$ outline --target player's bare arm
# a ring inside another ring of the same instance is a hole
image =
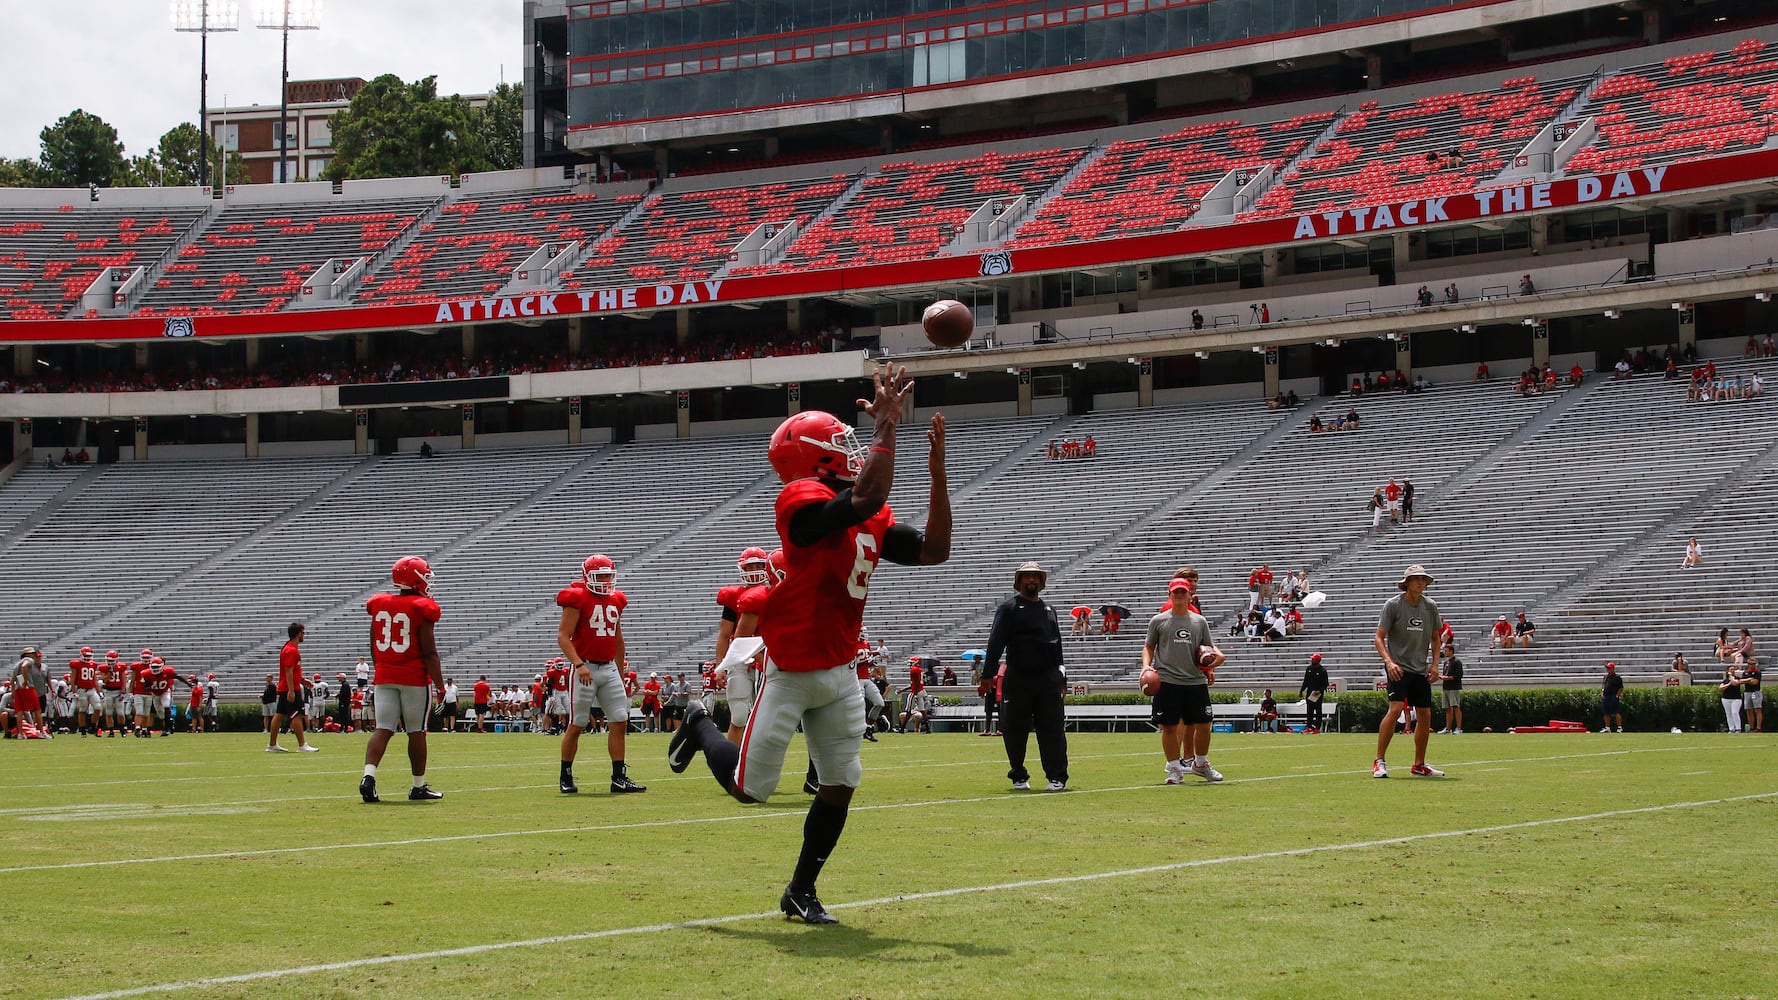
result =
[[[1374,636],[1374,645],[1386,668],[1386,674],[1390,680],[1399,680],[1402,675],[1402,668],[1393,661],[1387,649],[1387,630],[1379,627]]]
[[[857,403],[873,420],[872,443],[853,487],[851,501],[860,521],[867,519],[886,505],[893,482],[895,438],[905,401],[914,383],[907,375],[905,367],[887,366],[873,373],[874,395],[871,400],[858,399]]]
[[[436,647],[435,636],[435,623],[421,615],[414,615],[414,637],[420,657],[434,688],[442,698],[445,687],[441,659]]]
[[[580,615],[578,609],[564,607],[558,629],[558,645],[574,668],[580,684],[592,684],[591,670],[580,659],[579,654],[575,651],[573,641],[574,632],[578,626]]]
[[[930,489],[927,521],[922,540],[920,559],[921,565],[935,565],[947,561],[950,553],[952,528],[952,515],[948,492],[945,458],[945,420],[942,414],[934,413],[928,430]]]

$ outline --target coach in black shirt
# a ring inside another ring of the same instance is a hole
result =
[[[986,649],[984,676],[994,677],[1004,654],[1007,666],[1002,692],[1001,727],[1014,790],[1030,790],[1025,760],[1029,733],[1035,728],[1040,756],[1050,791],[1064,791],[1068,778],[1063,702],[1065,688],[1061,634],[1055,610],[1039,598],[1047,582],[1047,574],[1036,562],[1025,562],[1014,573],[1014,594],[998,605]]]

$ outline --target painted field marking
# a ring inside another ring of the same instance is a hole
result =
[[[800,820],[804,814],[794,809],[762,810],[724,816],[683,818],[538,829],[499,831],[381,841],[238,850],[177,855],[0,867],[0,874],[124,866],[233,858],[246,858],[349,849],[361,849],[502,839],[536,836],[691,826],[706,824],[791,818]],[[1003,792],[985,796],[854,806],[851,813],[899,810],[1015,800],[1038,800],[1041,796],[1017,796]],[[1629,749],[1528,758],[1513,758],[1451,763],[1446,766],[1470,767],[1488,764],[1536,763],[1559,760],[1651,753],[1681,752],[1693,748],[1673,747],[1669,748]],[[1333,776],[1368,775],[1368,768],[1359,770],[1272,775],[1229,779],[1222,784],[1230,785]],[[1156,790],[1168,787],[1158,783],[1069,790],[1068,795],[1093,795]]]
[[[953,888],[827,905],[828,910],[844,910],[987,893],[1074,884],[1239,863],[1371,849],[1431,840],[1499,833],[1736,803],[1778,796],[1778,790],[1731,797],[1648,806],[1371,840],[1191,860],[1143,867]],[[141,995],[197,989],[300,975],[467,956],[516,949],[723,925],[782,916],[776,911],[765,911],[475,945],[211,977],[67,997],[61,1000],[108,1000]]]

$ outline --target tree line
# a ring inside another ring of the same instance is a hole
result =
[[[497,85],[484,106],[475,107],[462,95],[439,96],[434,76],[409,83],[390,73],[370,81],[346,106],[329,117],[333,138],[332,159],[322,177],[327,181],[465,173],[522,167],[523,85]],[[115,128],[85,109],[76,109],[42,130],[38,158],[0,158],[0,187],[150,187],[248,183],[248,169],[239,151],[223,157],[214,140],[201,135],[197,125],[183,122],[162,135],[155,145],[140,155],[128,156]],[[205,179],[205,151],[212,179]]]

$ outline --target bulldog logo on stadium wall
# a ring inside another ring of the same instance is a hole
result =
[[[980,256],[979,275],[984,276],[995,276],[1009,274],[1013,271],[1012,263],[1009,250],[988,251]]]
[[[166,317],[163,328],[163,336],[169,338],[189,338],[195,336],[195,326],[192,317]]]

